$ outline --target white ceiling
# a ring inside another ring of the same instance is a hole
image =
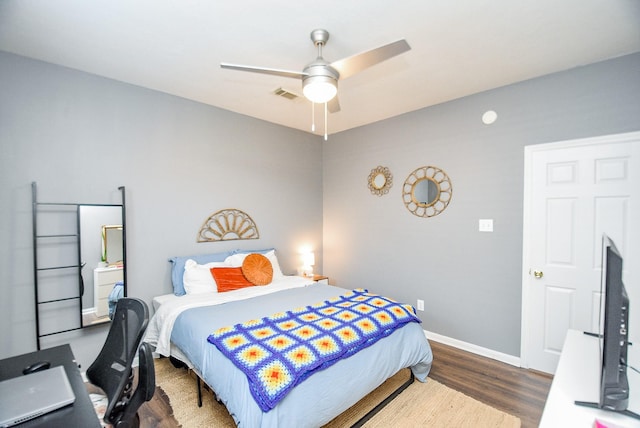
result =
[[[340,112],[329,115],[329,134],[334,133],[475,93],[562,70],[640,51],[640,0],[399,0],[326,0],[322,1],[206,0],[0,0],[0,50],[18,54],[201,102],[310,133],[311,104],[303,98],[292,101],[272,94],[279,86],[301,95],[301,82],[294,79],[221,69],[219,63],[224,62],[300,71],[317,56],[309,35],[313,29],[324,28],[332,34],[322,56],[330,62],[404,38],[413,48],[408,52],[339,82]],[[321,110],[317,109],[317,134],[323,133]]]

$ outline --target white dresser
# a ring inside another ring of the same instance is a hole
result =
[[[592,428],[596,418],[607,426],[616,427],[640,427],[640,420],[604,410],[575,405],[575,401],[597,402],[599,398],[600,371],[599,346],[599,339],[576,330],[569,330],[567,334],[559,362],[545,406],[539,427],[544,428],[574,427],[579,428]],[[640,413],[640,375],[629,368],[627,372],[630,388],[630,396],[628,409],[636,413]]]
[[[98,268],[94,269],[94,305],[97,317],[103,317],[108,315],[108,298],[116,282],[123,280],[123,271],[122,267],[107,267],[103,268]]]

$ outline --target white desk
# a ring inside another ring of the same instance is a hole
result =
[[[559,362],[545,406],[539,427],[544,428],[571,427],[582,428],[592,428],[596,418],[604,423],[608,422],[615,426],[626,427],[640,427],[640,421],[617,413],[598,409],[575,405],[574,401],[599,402],[600,378],[599,339],[595,337],[586,335],[580,331],[569,330],[567,334]],[[640,414],[640,375],[629,368],[627,372],[629,382],[630,396],[628,410]]]

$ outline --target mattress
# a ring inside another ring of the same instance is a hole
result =
[[[172,300],[175,300],[180,298],[180,296],[175,296],[175,294],[171,293],[172,294],[167,294],[154,297],[152,301],[152,305],[154,310],[154,312],[158,310],[161,305],[168,302]]]

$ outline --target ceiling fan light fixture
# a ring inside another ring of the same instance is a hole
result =
[[[303,95],[312,102],[321,104],[329,101],[335,97],[337,93],[337,83],[336,79],[329,76],[311,76],[303,80]]]

